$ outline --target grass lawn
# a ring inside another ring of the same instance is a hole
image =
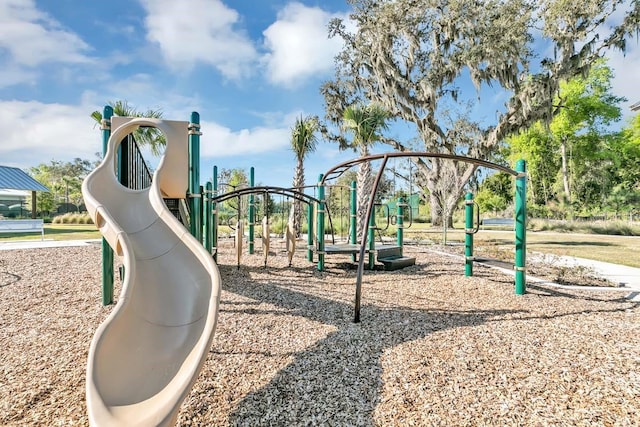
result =
[[[550,232],[537,232],[528,230],[527,235],[527,251],[532,252],[539,252],[560,255],[572,256],[636,267],[640,268],[640,236],[620,236],[593,234]],[[480,230],[474,237],[474,246],[479,254],[484,252],[489,255],[497,250],[514,251],[514,231],[500,230]],[[434,242],[442,242],[442,229],[412,228],[404,231],[407,238],[414,238],[427,239]],[[448,229],[447,236],[447,242],[464,242],[465,236],[463,229]]]

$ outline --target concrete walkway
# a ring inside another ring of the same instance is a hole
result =
[[[626,298],[640,303],[640,268],[636,268],[615,264],[596,261],[580,258],[543,254],[530,254],[528,258],[539,257],[538,260],[552,264],[558,264],[568,266],[581,266],[589,269],[599,276],[619,285],[618,287],[606,287],[567,285],[560,284],[544,279],[529,275],[527,275],[527,282],[565,289],[592,291],[619,291],[628,293]],[[514,270],[502,267],[489,263],[475,262],[498,270],[510,275],[515,275]],[[435,250],[429,250],[432,252],[457,258],[464,260],[463,256]]]
[[[89,239],[87,240],[63,240],[59,241],[51,240],[35,240],[13,241],[6,241],[4,242],[0,241],[0,251],[5,250],[23,249],[46,248],[64,247],[83,246],[100,243],[102,239]]]
[[[629,267],[627,266],[591,260],[583,258],[542,254],[536,254],[535,257],[543,262],[562,265],[568,267],[582,267],[587,268],[594,272],[599,276],[605,278],[621,287],[635,288],[640,289],[640,268]]]

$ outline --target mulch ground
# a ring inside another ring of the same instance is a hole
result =
[[[223,283],[218,328],[205,366],[182,408],[177,425],[234,425],[252,426],[297,425],[376,426],[439,425],[446,426],[507,425],[530,426],[561,425],[636,425],[640,417],[640,308],[620,292],[568,291],[530,284],[526,296],[514,295],[513,278],[489,268],[476,266],[474,278],[464,278],[461,260],[415,247],[405,249],[417,257],[417,265],[394,272],[374,271],[364,272],[362,323],[352,324],[355,269],[347,256],[327,258],[327,270],[319,273],[300,251],[289,269],[284,251],[277,244],[264,269],[262,254],[247,255],[237,270],[231,246],[222,247],[219,260]],[[84,389],[87,351],[95,329],[112,308],[101,306],[99,245],[85,247],[0,251],[0,424],[9,426],[82,425],[87,424]]]

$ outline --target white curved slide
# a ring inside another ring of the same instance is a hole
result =
[[[95,223],[125,267],[125,277],[117,304],[106,320],[98,328],[90,346],[87,367],[86,394],[89,420],[92,425],[107,426],[167,426],[175,424],[181,403],[189,392],[206,359],[216,327],[220,293],[220,276],[217,266],[205,249],[166,208],[163,198],[184,198],[188,187],[188,123],[150,119],[126,119],[113,117],[112,124],[123,123],[113,131],[104,160],[83,182],[82,190],[86,206]],[[156,127],[166,135],[167,145],[150,187],[144,190],[132,190],[120,185],[115,174],[117,144],[140,126]]]

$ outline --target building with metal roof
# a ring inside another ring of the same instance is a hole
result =
[[[24,190],[35,191],[42,191],[49,192],[49,189],[37,181],[20,169],[14,167],[0,166],[0,189]]]
[[[35,219],[36,211],[36,192],[39,191],[49,192],[49,189],[20,169],[14,167],[0,166],[0,193],[5,195],[7,200],[16,200],[15,196],[24,195],[25,201],[27,193],[23,193],[23,191],[31,191],[32,199],[31,216]],[[10,192],[14,197],[9,197]]]

